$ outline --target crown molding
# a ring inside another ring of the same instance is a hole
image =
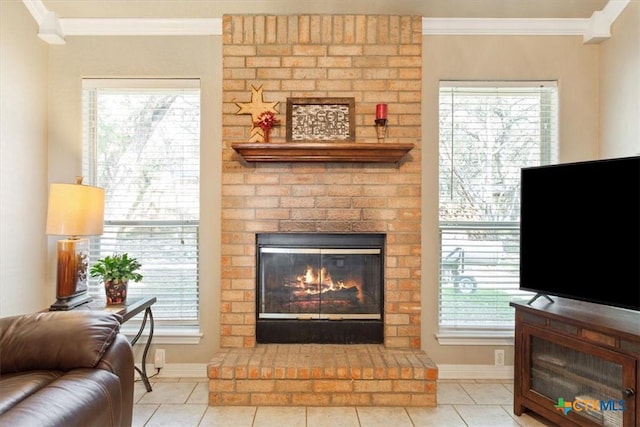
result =
[[[589,19],[530,19],[508,18],[423,18],[423,35],[563,35],[582,36],[588,27]]]
[[[41,0],[23,0],[23,3],[34,19],[36,23],[40,24],[44,18],[49,12]]]
[[[25,6],[39,26],[39,31],[38,36],[43,40],[49,44],[64,44],[64,34],[60,25],[60,21],[55,13],[48,10],[44,5],[41,0],[22,0]]]
[[[584,42],[594,44],[599,43],[611,37],[610,29],[613,24],[620,14],[630,2],[630,0],[609,0],[608,2],[602,10],[594,12],[589,21],[589,25],[585,30],[583,37]]]
[[[195,35],[222,35],[222,18],[173,18],[169,19],[161,18],[119,18],[99,19],[95,18],[89,19],[77,18],[75,19],[61,19],[61,26],[65,34],[69,36],[111,36],[122,35],[145,36],[172,36]]]
[[[610,28],[623,10],[629,4],[630,0],[610,0],[602,10],[594,12],[591,18],[577,19],[502,19],[482,18],[478,19],[472,18],[423,18],[423,35],[539,35],[582,36],[585,43],[599,43],[611,37]]]
[[[114,36],[118,35],[145,36],[222,35],[222,18],[63,18],[59,18],[54,12],[48,11],[41,0],[22,0],[26,7],[39,25],[39,37],[50,44],[65,44],[65,36]],[[422,35],[536,35],[582,36],[585,43],[600,43],[610,37],[610,27],[631,0],[610,0],[601,11],[597,11],[589,18],[554,19],[482,18],[422,18]]]

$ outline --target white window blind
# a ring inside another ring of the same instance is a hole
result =
[[[501,331],[512,330],[514,326],[514,314],[509,302],[515,299],[529,298],[530,294],[519,291],[519,240],[520,168],[556,162],[557,140],[557,88],[555,82],[441,82],[439,101],[439,221],[441,243],[439,321],[440,335],[467,333],[479,336],[483,333],[489,336]]]
[[[90,264],[107,255],[126,252],[138,259],[142,265],[140,272],[144,277],[140,283],[129,282],[128,298],[155,296],[158,302],[153,306],[154,318],[160,325],[198,325],[198,251],[200,166],[200,93],[198,80],[119,80],[85,79],[83,85],[83,173],[89,182],[105,189],[105,226],[103,235],[91,240]],[[89,291],[96,296],[104,295],[103,285],[91,278]]]

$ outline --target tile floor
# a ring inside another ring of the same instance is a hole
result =
[[[135,386],[133,427],[171,426],[182,427],[218,426],[241,427],[352,427],[369,427],[388,426],[401,427],[435,426],[452,427],[509,426],[546,427],[556,425],[533,415],[526,414],[518,418],[512,411],[512,382],[483,380],[439,381],[437,390],[438,406],[434,408],[366,407],[240,407],[230,406],[220,407],[208,406],[208,378],[203,378],[153,378],[151,382],[154,390],[148,394],[140,381]]]

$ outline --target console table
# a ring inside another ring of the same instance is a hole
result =
[[[99,299],[95,299],[89,303],[78,306],[73,310],[102,310],[117,314],[122,318],[122,324],[144,311],[144,316],[138,332],[130,341],[131,346],[136,344],[144,332],[148,320],[149,322],[149,334],[143,352],[141,364],[141,368],[135,367],[141,378],[147,391],[151,393],[152,389],[146,371],[146,361],[150,345],[152,341],[154,330],[154,321],[151,307],[156,301],[156,297],[146,297],[137,299],[128,298],[124,304],[116,305],[107,305],[105,300]]]

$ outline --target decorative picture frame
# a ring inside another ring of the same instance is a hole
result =
[[[355,98],[322,97],[324,98],[287,98],[286,123],[286,142],[355,142]]]

